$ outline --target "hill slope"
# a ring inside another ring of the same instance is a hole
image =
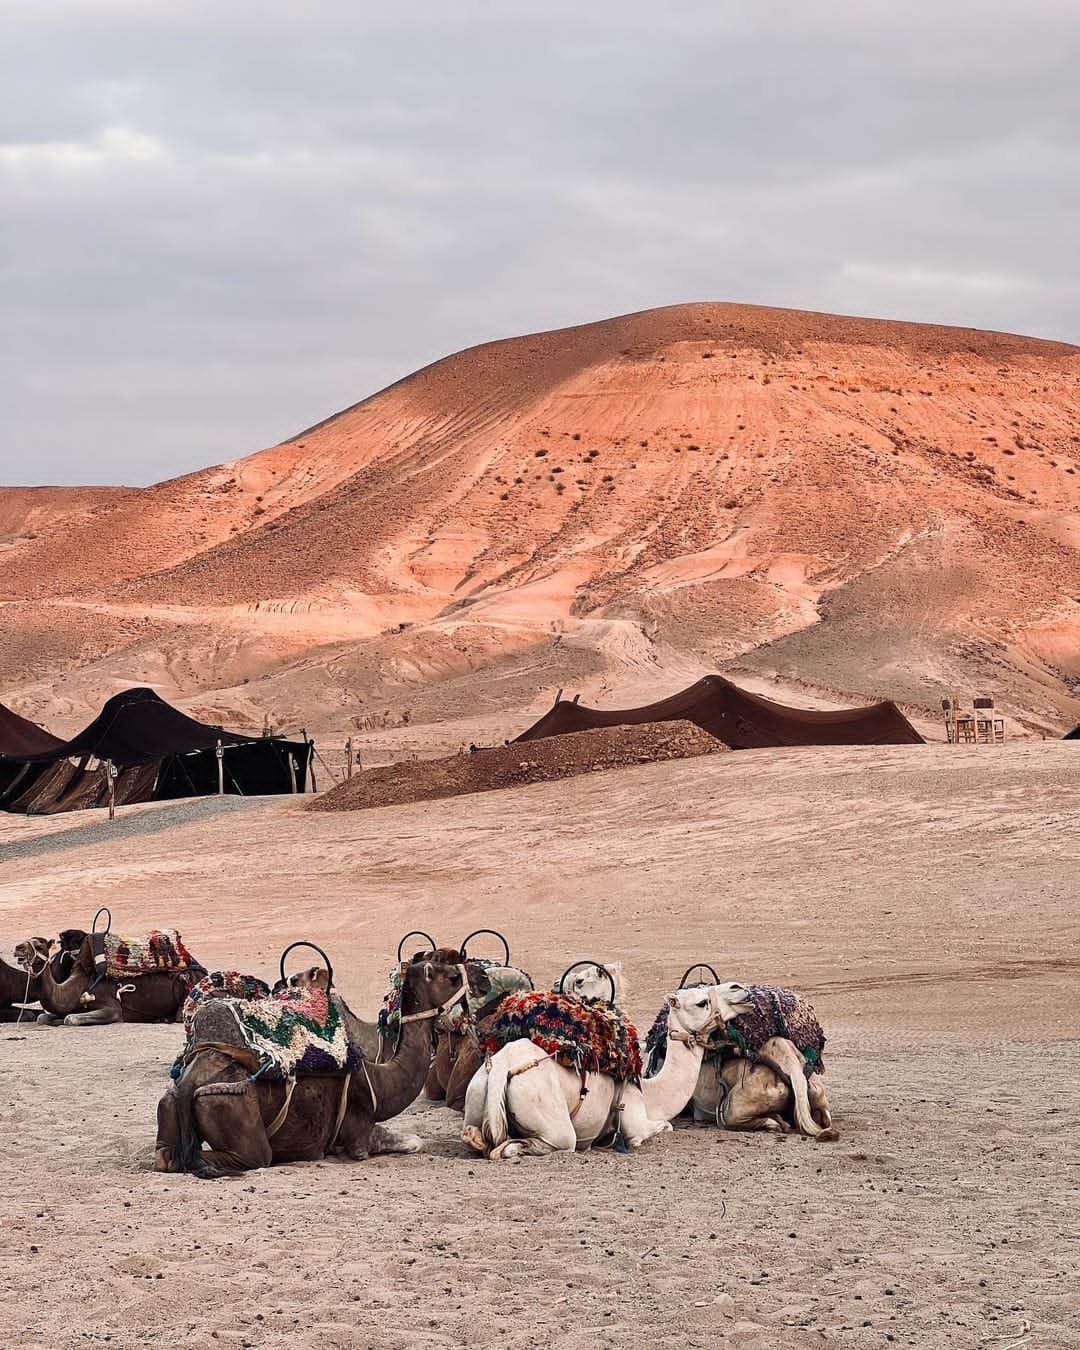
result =
[[[88,704],[126,682],[148,682],[202,710],[261,721],[262,713],[337,729],[380,708],[409,708],[414,721],[480,710],[538,708],[564,682],[597,696],[668,693],[706,668],[731,669],[862,700],[883,695],[930,710],[948,690],[988,689],[1035,727],[1076,721],[1080,666],[1080,349],[1011,335],[719,304],[699,303],[486,345],[446,358],[273,449],[143,490],[0,492],[0,599],[7,637],[0,659],[0,688],[24,711],[78,722]]]

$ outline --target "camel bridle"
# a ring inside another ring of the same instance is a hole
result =
[[[443,1016],[459,1002],[463,1002],[465,1011],[469,1011],[469,995],[468,976],[466,966],[462,963],[455,967],[461,978],[462,983],[460,989],[446,1003],[419,1012],[398,1015],[401,1024],[417,1021],[438,1018]]]
[[[27,973],[27,991],[30,979],[40,977],[48,966],[49,962],[49,952],[47,948],[44,956],[34,943],[27,943],[32,955],[26,963],[20,961]],[[41,962],[40,967],[36,967],[37,960]]]
[[[667,1035],[668,1039],[684,1045],[689,1049],[699,1048],[703,1050],[708,1048],[713,1032],[726,1023],[715,985],[709,985],[707,992],[711,1010],[709,1018],[704,1026],[695,1031],[690,1032],[677,1028],[668,1027]]]

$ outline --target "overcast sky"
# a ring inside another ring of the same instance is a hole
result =
[[[1076,0],[652,0],[483,0],[257,0],[5,0],[0,137],[3,431],[0,483],[149,482],[271,445],[439,356],[478,342],[685,300],[730,300],[999,328],[1080,342],[1080,46]]]

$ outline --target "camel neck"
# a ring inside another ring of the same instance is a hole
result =
[[[52,962],[48,961],[40,977],[40,997],[43,1007],[53,1015],[65,1016],[80,1009],[81,995],[89,988],[90,978],[77,964],[70,977],[59,983],[54,976]]]
[[[40,976],[29,975],[26,970],[12,966],[0,958],[0,1005],[7,1003],[21,1003],[38,1001],[40,994]]]
[[[702,1047],[669,1040],[664,1064],[656,1074],[642,1080],[642,1090],[649,1118],[671,1120],[684,1108],[692,1096],[698,1077],[703,1056]]]
[[[366,1069],[377,1099],[375,1117],[377,1121],[386,1120],[398,1114],[411,1104],[420,1093],[427,1075],[431,1058],[431,1019],[423,1018],[403,1025],[393,1058],[380,1064],[367,1063]],[[363,1080],[363,1072],[355,1077]]]

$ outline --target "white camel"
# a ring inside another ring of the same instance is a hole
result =
[[[467,1090],[462,1138],[469,1147],[498,1161],[524,1153],[538,1156],[553,1152],[588,1148],[599,1137],[619,1131],[631,1149],[672,1128],[670,1121],[686,1106],[695,1087],[710,1031],[740,1012],[740,1002],[731,1002],[720,986],[699,986],[667,996],[669,1049],[661,1071],[638,1086],[617,1082],[606,1074],[588,1074],[583,1098],[581,1076],[557,1063],[528,1039],[510,1042],[476,1071]]]
[[[628,983],[623,972],[622,961],[602,963],[590,963],[572,971],[564,981],[560,980],[556,986],[556,992],[561,992],[582,1000],[591,999],[613,1000],[614,1006],[623,1006],[627,997]],[[615,995],[612,999],[612,987]]]

